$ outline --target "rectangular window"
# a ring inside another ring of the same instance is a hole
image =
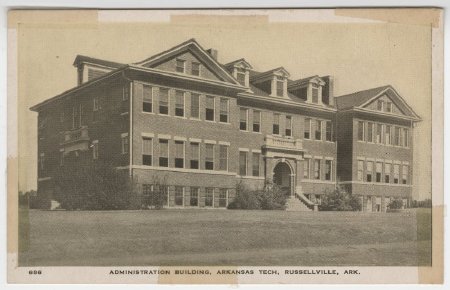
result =
[[[376,182],[381,182],[382,180],[382,163],[378,162],[376,164]]]
[[[214,97],[208,96],[206,96],[205,119],[206,120],[210,121],[214,121],[214,110],[215,112],[214,106],[215,100],[214,102]]]
[[[240,130],[246,131],[247,130],[248,116],[248,109],[244,108],[240,108]]]
[[[286,116],[286,120],[285,135],[289,137],[292,137],[292,117],[290,116]]]
[[[320,120],[316,120],[315,135],[315,140],[322,140],[322,121]]]
[[[358,141],[365,141],[365,123],[362,121],[358,121]]]
[[[242,176],[246,176],[247,174],[247,164],[248,160],[247,159],[248,153],[244,151],[240,151],[239,154],[239,175]]]
[[[167,167],[169,166],[168,162],[169,158],[169,143],[167,139],[159,139],[159,166],[162,167]]]
[[[363,181],[364,164],[364,161],[360,160],[358,160],[357,167],[357,180],[359,181]]]
[[[260,174],[260,153],[254,152],[252,154],[252,175],[255,176],[259,176]]]
[[[205,169],[208,170],[214,170],[214,144],[205,144],[205,150],[206,148],[205,157]]]
[[[331,181],[332,179],[332,160],[325,160],[325,180],[327,180]]]
[[[180,186],[175,186],[175,205],[178,206],[184,206],[184,187]]]
[[[319,99],[319,89],[317,87],[313,86],[312,91],[312,102],[317,104]]]
[[[197,187],[191,187],[190,190],[190,198],[189,205],[192,206],[198,206],[199,192],[199,188]]]
[[[228,123],[229,109],[229,100],[224,98],[221,98],[220,101],[220,112],[219,121],[224,123]]]
[[[391,164],[389,163],[385,163],[384,176],[385,176],[384,181],[386,183],[390,183],[391,168]]]
[[[394,167],[394,179],[393,177],[394,184],[398,184],[399,182],[399,169],[400,169],[398,164],[394,164],[393,169]]]
[[[45,164],[45,153],[40,153],[39,160],[39,166],[41,170],[44,170]]]
[[[168,115],[169,109],[169,89],[165,88],[160,88],[159,91],[159,113],[161,114]]]
[[[185,145],[184,141],[182,141],[176,140],[175,143],[175,167],[178,168],[184,168]]]
[[[97,97],[94,97],[93,100],[93,110],[94,112],[99,110],[99,101]]]
[[[191,93],[191,118],[194,118],[199,119],[199,113],[200,109],[199,108],[199,101],[200,95],[195,93]]]
[[[366,171],[366,180],[367,182],[371,182],[373,181],[372,177],[373,173],[373,162],[371,161],[367,161],[366,166],[367,166]]]
[[[184,92],[180,91],[176,91],[175,98],[175,116],[182,117],[184,117],[184,112],[185,96]]]
[[[390,125],[386,125],[385,128],[385,144],[388,145],[392,145],[392,130]]]
[[[386,104],[386,112],[392,112],[392,102],[389,102],[389,100]]]
[[[200,144],[196,142],[191,142],[190,145],[191,151],[190,168],[193,169],[199,169],[200,150]]]
[[[192,62],[191,73],[192,75],[196,76],[200,76],[200,67],[201,67],[200,63],[196,62]]]
[[[185,71],[185,61],[180,59],[176,59],[176,71],[182,73],[186,72]]]
[[[143,165],[152,166],[153,148],[153,139],[149,137],[143,137],[142,140],[142,163]]]
[[[401,144],[405,147],[408,147],[409,145],[409,130],[405,128],[403,128],[402,132],[402,136],[403,144]]]
[[[321,178],[321,160],[319,159],[315,159],[314,162],[314,179],[320,180]]]
[[[143,112],[153,112],[152,99],[153,101],[152,87],[147,85],[144,85],[143,88]]]
[[[311,120],[310,118],[306,118],[305,120],[304,129],[304,139],[310,139],[311,125]]]
[[[310,177],[310,159],[305,159],[303,162],[303,178],[305,179],[309,179]]]
[[[284,96],[284,79],[281,77],[277,77],[276,84],[276,95],[279,96]]]
[[[223,170],[224,171],[228,170],[228,146],[226,145],[219,145],[219,170]]]
[[[98,159],[99,154],[98,149],[98,140],[94,140],[93,142],[92,140],[93,158],[94,160]]]
[[[395,146],[399,146],[400,144],[400,128],[398,127],[394,127],[394,144]]]
[[[402,168],[402,184],[407,184],[408,182],[408,177],[409,167],[405,165],[403,165]]]
[[[129,139],[128,134],[122,134],[121,139],[121,144],[122,154],[127,154],[129,151]]]
[[[274,113],[273,116],[273,134],[275,135],[279,135],[280,133],[279,128],[280,114]]]
[[[236,68],[236,76],[237,80],[241,85],[245,86],[246,84],[246,73],[244,69],[240,68]]]
[[[377,110],[379,111],[383,111],[384,103],[382,100],[378,100],[377,103]]]
[[[253,132],[261,132],[261,112],[259,111],[254,110],[253,113]]]
[[[214,188],[205,188],[205,206],[208,207],[213,207],[214,195]]]
[[[383,125],[381,124],[376,124],[376,130],[375,141],[376,143],[381,144],[382,142],[382,135]]]
[[[223,188],[221,188],[219,192],[219,207],[227,207],[228,203],[228,190]]]
[[[123,88],[122,100],[125,101],[127,101],[129,98],[130,89],[129,88],[129,84],[127,83]]]
[[[373,141],[373,137],[374,129],[373,131],[374,125],[372,122],[368,122],[368,128],[367,141],[369,142],[373,142],[374,140]]]
[[[330,141],[330,143],[333,139],[332,124],[332,122],[330,121],[325,121],[326,125],[326,141]]]

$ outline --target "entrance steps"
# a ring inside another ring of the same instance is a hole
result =
[[[312,209],[308,208],[301,200],[293,196],[291,196],[287,199],[286,206],[286,211],[312,211]]]

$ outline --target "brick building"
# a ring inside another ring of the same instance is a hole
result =
[[[321,195],[340,184],[361,198],[364,211],[384,211],[390,198],[401,197],[406,202],[411,199],[412,187],[413,127],[420,119],[391,85],[337,97],[333,93],[333,78],[329,76],[314,76],[296,80],[282,67],[263,72],[257,71],[244,58],[222,65],[217,60],[217,51],[213,49],[205,50],[193,39],[135,64],[122,64],[78,55],[74,62],[78,75],[78,86],[32,107],[38,114],[38,196],[43,200],[50,200],[55,191],[55,174],[66,159],[88,156],[89,162],[107,161],[116,168],[127,171],[141,197],[151,193],[155,177],[167,180],[168,190],[166,207],[198,207],[223,208],[233,199],[237,182],[241,181],[251,188],[263,188],[268,181],[279,184],[294,200],[306,208],[313,209],[320,203]]]

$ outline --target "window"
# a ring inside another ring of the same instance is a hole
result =
[[[318,89],[317,85],[313,84],[312,91],[312,102],[317,104],[319,100],[319,87]]]
[[[374,141],[373,139],[373,135],[374,131],[373,133],[374,124],[372,122],[368,122],[368,131],[367,140],[368,142],[372,142]]]
[[[160,88],[159,91],[159,113],[161,114],[168,115],[169,109],[169,89],[165,88]]]
[[[367,161],[366,166],[367,166],[366,171],[366,181],[368,182],[372,182],[373,166],[373,162],[371,161]]]
[[[315,140],[322,140],[322,121],[320,120],[316,120],[315,135]]]
[[[236,68],[236,78],[239,83],[244,86],[246,85],[246,73],[244,69],[240,68]]]
[[[365,136],[365,123],[362,121],[358,121],[358,141],[365,141],[364,134]]]
[[[192,206],[198,206],[199,190],[199,188],[197,187],[191,187],[190,190],[190,200],[189,205]]]
[[[206,96],[206,104],[205,115],[205,119],[209,121],[214,121],[214,97],[208,96]]]
[[[175,167],[178,168],[184,168],[185,145],[184,141],[175,140]]]
[[[379,144],[383,143],[382,142],[382,133],[383,125],[381,124],[376,124],[376,129],[375,142]]]
[[[405,128],[403,130],[403,145],[404,147],[408,147],[409,145],[409,130]]]
[[[244,108],[240,108],[240,130],[246,131],[247,130],[248,116],[248,109]]]
[[[244,151],[240,151],[239,154],[239,175],[242,176],[246,176],[247,174],[247,157],[248,153]]]
[[[384,181],[386,183],[390,183],[391,168],[391,164],[389,163],[385,163],[384,176],[385,176]]]
[[[79,104],[79,106],[74,106],[72,109],[72,129],[74,129],[78,128],[82,126],[82,115],[83,111],[82,104]],[[45,122],[46,124],[46,119],[44,119],[40,124],[39,128],[43,128],[44,124]]]
[[[381,182],[382,178],[382,163],[378,162],[376,164],[376,182]]]
[[[226,189],[221,188],[219,192],[219,207],[226,207],[228,204],[228,200],[227,202],[228,196],[228,190]]]
[[[399,166],[398,164],[394,164],[394,184],[398,184],[399,182]]]
[[[184,187],[180,186],[175,186],[175,205],[178,206],[184,206]]]
[[[276,113],[274,113],[273,116],[273,134],[275,135],[279,135],[280,131],[279,133],[279,127],[280,115]]]
[[[175,98],[175,116],[182,117],[184,117],[184,106],[185,96],[184,92],[180,91],[176,91]]]
[[[121,135],[121,144],[122,154],[127,154],[129,150],[129,146],[128,141],[129,143],[128,133],[125,133]]]
[[[385,144],[388,145],[392,145],[392,140],[391,135],[392,137],[391,127],[390,125],[386,125],[385,130]]]
[[[303,162],[303,178],[305,179],[309,179],[310,177],[310,169],[309,171],[310,165],[310,159],[305,159]]]
[[[226,145],[219,145],[219,170],[224,170],[225,172],[228,168],[228,146]]]
[[[182,73],[186,72],[185,71],[185,61],[180,59],[176,59],[176,71]]]
[[[143,88],[143,112],[153,112],[152,99],[153,101],[152,87],[147,85],[144,85]]]
[[[392,112],[392,102],[389,102],[389,100],[386,104],[386,112]]]
[[[332,160],[325,160],[325,180],[332,180]]]
[[[284,96],[284,78],[280,77],[277,77],[276,80],[276,95],[279,96]]]
[[[142,140],[142,163],[143,165],[152,166],[153,148],[153,139],[149,137],[143,137]]]
[[[305,120],[304,129],[304,139],[310,139],[311,124],[311,120],[310,118],[306,118]]]
[[[286,120],[285,135],[289,137],[292,137],[292,117],[290,116],[286,116]]]
[[[45,153],[40,153],[39,160],[39,166],[41,170],[44,170],[45,164]]]
[[[330,143],[333,139],[332,122],[330,121],[325,121],[326,126],[325,130],[326,128],[326,141],[330,141]]]
[[[205,169],[208,170],[214,170],[214,144],[205,144],[206,153],[205,154]]]
[[[260,126],[261,120],[261,112],[259,111],[254,110],[253,113],[253,132],[261,132],[261,124]]]
[[[224,98],[221,98],[220,101],[220,112],[219,121],[224,123],[228,123],[229,107],[229,100]]]
[[[320,159],[315,159],[314,162],[314,179],[319,179],[317,180],[321,179],[321,169],[320,171],[321,163],[320,165],[321,161]]]
[[[378,100],[377,103],[377,110],[379,111],[383,111],[384,103],[384,101],[382,100]]]
[[[364,161],[360,160],[358,160],[357,167],[357,180],[359,181],[363,181],[364,164]]]
[[[93,110],[94,112],[99,110],[98,98],[96,97],[94,97],[93,100]]]
[[[193,169],[199,169],[200,146],[199,146],[200,144],[196,142],[192,142],[190,143],[191,153],[190,168]]]
[[[205,206],[208,207],[213,207],[214,195],[214,188],[205,188]]]
[[[130,90],[128,82],[123,88],[122,100],[125,101],[129,99],[129,96]]]
[[[260,153],[254,152],[252,154],[252,175],[255,176],[259,176],[260,174]]]
[[[99,140],[94,140],[93,142],[92,140],[93,158],[94,160],[98,159],[99,154],[98,141]]]
[[[400,128],[398,127],[394,127],[394,144],[395,146],[399,146],[400,144]]]
[[[409,167],[405,165],[403,165],[402,168],[402,184],[407,184],[408,182],[408,175]]]
[[[196,76],[200,76],[200,63],[196,62],[192,62],[191,73],[192,75]]]
[[[167,167],[169,166],[168,162],[169,158],[169,144],[167,139],[159,139],[159,166],[162,167]]]
[[[198,119],[199,117],[199,101],[200,95],[195,93],[191,93],[191,118],[195,118]]]

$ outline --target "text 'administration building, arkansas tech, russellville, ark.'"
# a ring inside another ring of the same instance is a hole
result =
[[[241,181],[249,188],[263,188],[267,182],[276,183],[287,191],[307,209],[316,209],[322,194],[340,185],[353,194],[361,197],[363,211],[385,211],[390,198],[403,198],[405,206],[411,200],[412,188],[413,127],[420,119],[392,86],[388,85],[337,97],[333,95],[333,78],[329,76],[313,76],[295,80],[282,66],[263,72],[256,71],[244,58],[223,65],[217,61],[217,51],[213,49],[205,50],[192,39],[137,63],[127,65],[78,55],[74,61],[78,74],[78,86],[32,107],[38,114],[38,198],[50,200],[57,189],[54,178],[67,156],[87,156],[91,163],[107,159],[115,168],[127,170],[139,195],[144,196],[152,191],[152,180],[164,177],[169,188],[165,207],[198,207],[223,208],[233,199],[237,182]]]

